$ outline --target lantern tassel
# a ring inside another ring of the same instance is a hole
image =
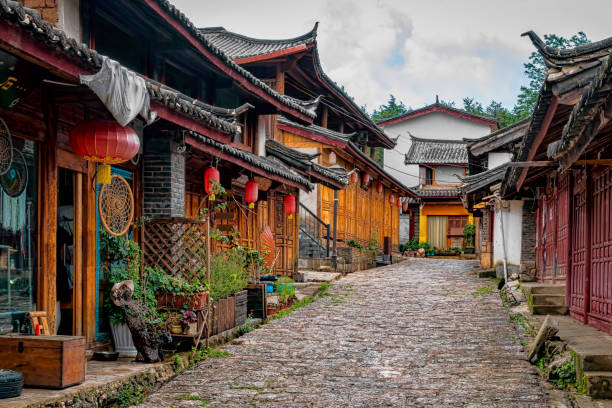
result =
[[[293,219],[293,214],[290,214],[288,217],[288,219],[291,219],[289,220]]]
[[[209,200],[211,201],[215,201],[216,197],[214,193],[213,193],[209,195]]]
[[[97,168],[97,183],[99,184],[103,184],[107,185],[110,184],[111,180],[111,166],[107,164],[99,164]]]
[[[253,203],[249,203],[248,207],[251,209],[253,209],[255,206],[255,204]]]

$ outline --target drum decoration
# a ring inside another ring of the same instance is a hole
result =
[[[122,127],[116,121],[102,120],[87,120],[81,122],[74,127],[70,133],[69,138],[70,145],[74,153],[87,160],[99,163],[97,171],[97,182],[100,184],[109,184],[111,181],[111,170],[110,165],[125,162],[137,155],[140,149],[140,141],[138,136],[134,130],[128,126]]]
[[[0,117],[0,175],[7,173],[11,167],[12,162],[13,158],[13,153],[12,138],[6,122]]]
[[[28,182],[28,173],[26,161],[22,154],[17,149],[12,149],[11,157],[13,158],[9,168],[4,174],[0,175],[0,183],[5,193],[11,197],[19,197],[24,191]]]
[[[100,219],[102,224],[109,234],[116,236],[122,236],[127,232],[132,222],[134,213],[134,201],[131,188],[126,180],[122,177],[118,175],[112,175],[109,184],[102,184],[99,195],[99,209]]]

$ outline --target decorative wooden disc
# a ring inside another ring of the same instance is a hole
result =
[[[134,208],[134,201],[132,191],[127,181],[122,177],[118,175],[112,175],[110,184],[101,186],[98,203],[100,218],[102,224],[109,234],[116,236],[122,236],[127,232],[133,220]]]
[[[27,187],[28,179],[28,171],[25,159],[21,152],[15,149],[11,149],[14,150],[11,155],[15,159],[10,162],[9,170],[0,176],[0,184],[7,195],[11,197],[17,197],[21,195]]]
[[[4,120],[0,117],[0,175],[3,175],[7,173],[11,167],[12,162],[13,158],[13,153],[12,138],[9,130]]]
[[[262,249],[270,252],[263,255],[265,263],[264,264],[266,267],[271,268],[273,267],[275,258],[275,241],[274,236],[269,226],[266,226],[263,232],[261,237],[261,241]]]

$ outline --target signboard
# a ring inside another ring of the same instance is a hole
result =
[[[30,68],[27,63],[10,54],[0,50],[0,108],[14,108],[28,92],[30,88]]]

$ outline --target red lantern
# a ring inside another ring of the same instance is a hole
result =
[[[350,177],[350,183],[353,184],[357,183],[358,179],[358,175],[357,172],[353,172]]]
[[[408,212],[409,204],[408,206],[408,201],[404,201],[402,204],[402,209],[404,213],[407,213]]]
[[[396,202],[397,207],[400,208],[402,205],[401,200],[398,196],[398,198]]]
[[[379,194],[383,192],[383,184],[379,182],[377,185],[376,190]]]
[[[395,197],[393,195],[389,195],[389,199],[388,200],[390,204],[394,204],[395,200]]]
[[[211,168],[206,169],[204,176],[204,183],[205,191],[209,196],[209,200],[215,200],[215,193],[216,189],[220,182],[220,175],[219,171],[215,168]]]
[[[257,201],[258,197],[258,185],[256,181],[252,180],[251,180],[246,183],[245,190],[245,201],[249,204],[249,208],[254,208],[254,203]]]
[[[133,158],[138,152],[140,148],[140,141],[138,136],[134,130],[128,126],[122,127],[116,121],[100,120],[88,120],[81,122],[74,127],[69,135],[69,143],[74,153],[90,161],[101,163],[98,167],[97,174],[97,180],[99,184],[110,184],[110,165],[124,162]]]
[[[293,218],[293,214],[295,213],[296,205],[295,197],[292,194],[285,196],[284,201],[284,210],[286,215],[288,215],[288,218],[291,219]]]
[[[371,176],[367,173],[364,172],[362,176],[362,181],[365,186],[367,186],[369,183],[371,179]]]

